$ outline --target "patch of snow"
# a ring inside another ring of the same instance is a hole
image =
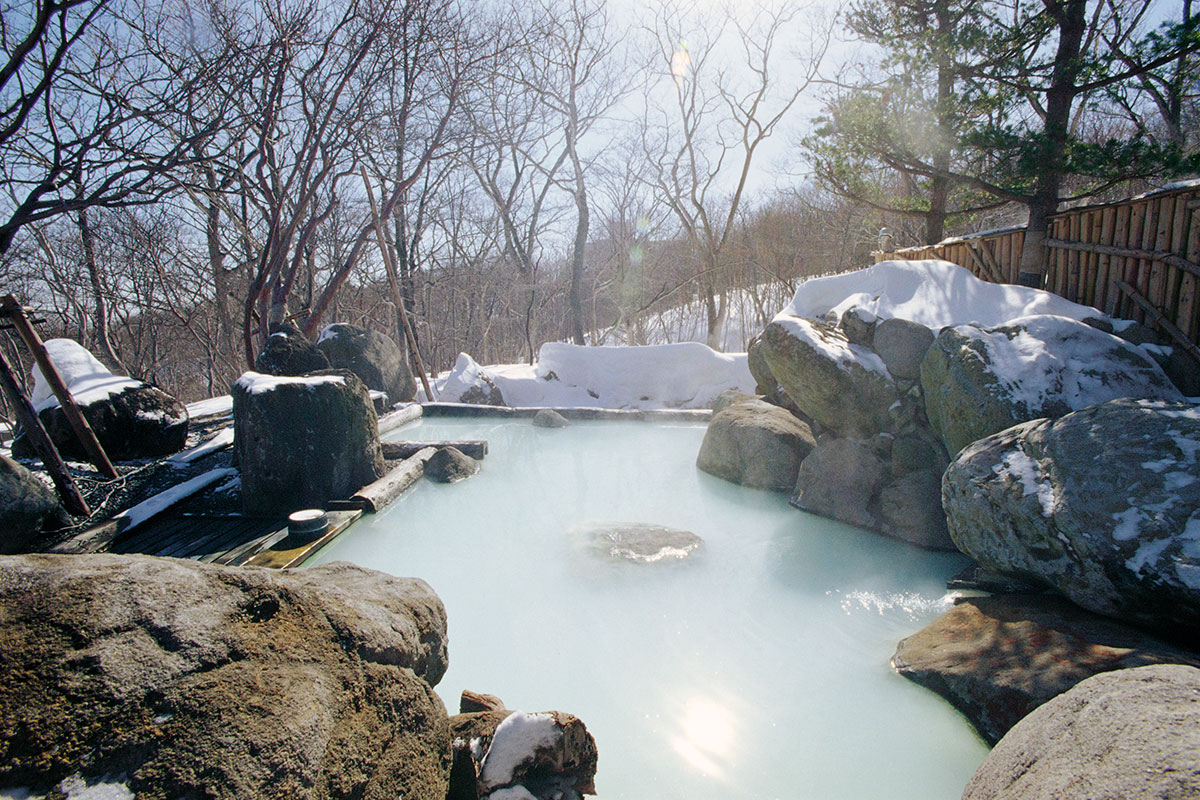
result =
[[[625,409],[706,408],[726,389],[734,388],[752,392],[755,384],[744,353],[722,354],[696,342],[636,347],[590,347],[548,342],[541,347],[537,365],[513,365],[481,366],[465,354],[460,354],[453,370],[435,384],[438,398],[454,399],[486,377],[498,387],[507,405],[515,407],[561,407]]]
[[[1170,346],[1147,343],[1143,343],[1137,346],[1152,356],[1157,355],[1164,358],[1169,357],[1173,352],[1173,348]]]
[[[140,381],[114,375],[83,346],[71,339],[60,338],[49,340],[44,343],[49,357],[78,405],[85,406],[106,399],[131,387],[143,385]],[[57,406],[58,401],[40,368],[36,364],[32,370],[34,385],[31,400],[37,412]]]
[[[1200,178],[1173,181],[1157,189],[1151,190],[1136,196],[1131,199],[1138,200],[1154,196],[1166,192],[1200,187]]]
[[[68,800],[134,800],[135,796],[123,778],[106,778],[90,783],[79,775],[75,775],[62,780],[56,788]],[[45,800],[45,796],[32,794],[28,788],[0,789],[0,800]]]
[[[791,336],[804,342],[814,349],[820,351],[829,359],[835,362],[841,370],[845,371],[848,364],[854,363],[868,371],[875,372],[890,379],[890,375],[882,359],[875,353],[869,349],[850,342],[840,337],[832,338],[822,335],[822,330],[814,326],[808,320],[781,316],[776,317],[774,322],[784,328]]]
[[[1156,396],[1163,400],[1182,401],[1182,396],[1152,359],[1137,348],[1116,337],[1070,318],[1048,315],[1015,318],[1000,328],[981,328],[974,325],[959,325],[954,330],[960,335],[979,342],[986,350],[987,370],[997,378],[1006,395],[1036,413],[1050,399],[1061,401],[1074,410],[1118,398]]]
[[[209,471],[168,489],[118,514],[113,518],[128,520],[123,530],[128,530],[144,522],[179,501],[201,490],[214,483],[237,473],[237,469],[227,468],[220,468]]]
[[[234,385],[250,394],[255,395],[274,390],[281,386],[289,386],[300,385],[309,387],[328,384],[345,384],[345,377],[338,375],[301,376],[279,376],[259,373],[250,371],[243,374]]]
[[[831,310],[839,316],[853,305],[875,314],[880,319],[903,318],[934,329],[973,322],[986,326],[996,326],[1015,318],[1039,314],[1051,314],[1079,320],[1090,317],[1107,318],[1097,309],[1070,302],[1051,293],[1032,288],[986,282],[975,277],[969,270],[946,261],[929,260],[925,261],[884,261],[859,271],[808,280],[799,286],[792,301],[780,314],[818,320]]]
[[[1112,532],[1113,538],[1118,541],[1128,541],[1137,537],[1140,531],[1140,525],[1142,518],[1142,510],[1132,504],[1136,502],[1132,497],[1127,500],[1132,505],[1121,513],[1113,515],[1116,524]]]
[[[519,785],[496,790],[486,796],[487,800],[538,800],[538,798],[522,786]]]
[[[338,336],[342,329],[346,327],[346,323],[333,323],[324,327],[316,340],[315,344],[319,344],[324,341]]]
[[[201,417],[214,416],[232,413],[232,396],[227,394],[187,404],[186,408],[191,418],[195,419]]]
[[[234,442],[234,429],[230,427],[221,430],[204,442],[190,449],[171,456],[165,461],[175,466],[182,466],[229,446]]]
[[[513,782],[516,769],[531,758],[537,750],[557,747],[562,739],[562,732],[553,714],[543,712],[530,714],[516,711],[503,720],[496,729],[491,743],[481,765],[480,782],[487,788],[504,786]]]
[[[1008,453],[1000,464],[993,468],[994,474],[1000,475],[1006,473],[1023,486],[1022,497],[1037,496],[1043,518],[1050,518],[1054,510],[1054,496],[1053,487],[1049,482],[1042,479],[1040,469],[1036,462],[1021,450],[1015,450]]]
[[[1125,563],[1127,568],[1134,572],[1139,572],[1146,566],[1155,564],[1166,549],[1172,542],[1172,537],[1165,537],[1142,543],[1134,554]]]

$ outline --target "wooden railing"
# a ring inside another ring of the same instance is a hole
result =
[[[1074,208],[1052,216],[1045,243],[1046,289],[1073,301],[1095,307],[1115,316],[1137,320],[1157,327],[1200,362],[1200,185],[1181,186],[1117,202]],[[967,267],[980,278],[999,283],[1016,283],[1025,229],[1014,228],[949,239],[935,245],[876,253],[876,261],[892,259],[913,260],[939,258]]]

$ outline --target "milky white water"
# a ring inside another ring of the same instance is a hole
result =
[[[423,482],[378,516],[363,519],[308,564],[344,559],[396,575],[422,577],[434,587],[449,611],[450,669],[437,689],[453,714],[463,688],[498,695],[511,709],[569,711],[582,719],[596,738],[600,754],[597,790],[604,800],[721,800],[796,799],[933,800],[957,798],[987,750],[969,724],[941,698],[895,674],[888,663],[897,643],[949,607],[944,582],[966,562],[961,556],[931,553],[790,508],[782,495],[738,487],[697,471],[694,464],[705,426],[583,422],[561,430],[535,428],[527,421],[423,420],[392,435],[417,440],[484,438],[491,447],[480,474],[456,485]],[[705,543],[689,559],[648,563],[617,561],[592,547],[574,528],[595,521],[646,522],[694,531]]]

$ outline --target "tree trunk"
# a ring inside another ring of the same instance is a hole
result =
[[[110,340],[108,310],[95,253],[94,232],[90,225],[86,208],[81,208],[78,213],[78,224],[82,242],[84,257],[93,294],[94,306],[94,336],[99,358],[109,370],[123,375],[126,371],[114,349]]]
[[[1018,280],[1021,285],[1041,288],[1045,278],[1044,245],[1049,219],[1057,209],[1062,178],[1067,166],[1065,160],[1071,109],[1078,92],[1076,81],[1081,68],[1080,53],[1086,25],[1086,0],[1065,0],[1061,2],[1045,1],[1058,26],[1059,34],[1050,86],[1046,94],[1046,112],[1043,137],[1040,147],[1038,163],[1042,165],[1029,210],[1029,219],[1021,255]]]

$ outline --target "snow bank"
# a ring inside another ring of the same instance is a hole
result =
[[[973,322],[985,327],[997,326],[1016,318],[1044,314],[1082,320],[1089,317],[1105,318],[1097,309],[1071,302],[1051,293],[1032,288],[986,282],[975,277],[966,269],[946,261],[929,260],[925,261],[884,261],[859,271],[809,280],[800,285],[792,301],[777,318],[792,316],[819,319],[831,310],[839,316],[852,306],[858,306],[880,319],[903,318],[934,329]]]
[[[616,409],[709,408],[720,392],[733,388],[752,393],[755,383],[748,369],[745,353],[721,354],[698,342],[636,347],[590,347],[548,342],[541,347],[537,366],[521,365],[480,366],[466,354],[461,354],[453,370],[436,384],[437,398],[455,401],[469,388],[490,380],[500,391],[506,404],[513,407],[595,407]]]
[[[76,403],[83,406],[105,399],[128,388],[142,385],[138,381],[125,377],[115,376],[84,347],[72,339],[61,338],[48,340],[44,343],[49,357],[63,379]],[[38,412],[58,405],[58,401],[39,367],[35,365],[32,370],[34,387],[31,400]]]
[[[500,787],[513,782],[515,769],[530,761],[538,750],[552,749],[559,745],[563,735],[554,716],[545,712],[532,714],[516,711],[503,720],[495,730],[492,741],[484,758],[480,773],[480,782],[487,788]]]

